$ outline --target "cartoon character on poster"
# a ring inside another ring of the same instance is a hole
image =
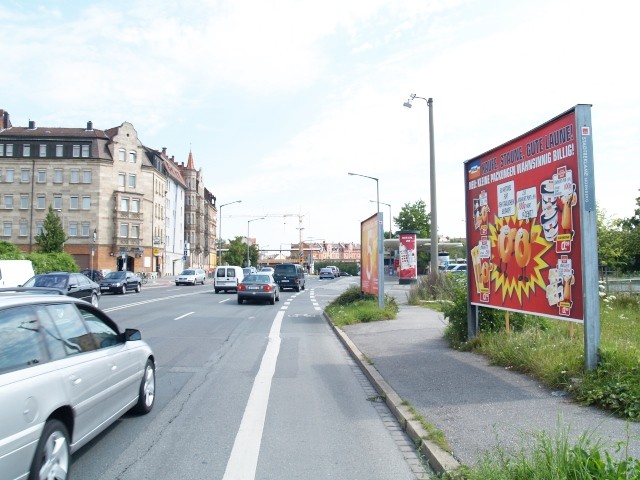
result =
[[[516,234],[517,232],[515,228],[512,228],[507,225],[503,225],[498,236],[498,240],[499,264],[497,268],[497,272],[507,274],[508,265],[514,253],[515,241]]]
[[[572,179],[572,170],[561,166],[553,176],[554,194],[556,198],[560,220],[556,242],[556,252],[560,254],[570,253],[574,234],[573,227],[573,208],[577,203],[576,186]]]
[[[540,186],[541,202],[540,223],[542,227],[545,239],[549,242],[554,242],[558,233],[558,206],[554,192],[554,187],[553,180],[548,179],[542,182]]]

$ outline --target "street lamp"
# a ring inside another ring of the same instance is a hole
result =
[[[392,221],[391,206],[390,204],[382,202],[379,202],[380,204],[388,206],[390,210],[389,220],[390,228],[390,238],[393,238],[392,229]],[[377,201],[371,200],[369,201],[371,202],[375,202]]]
[[[226,203],[219,206],[219,219],[218,217],[219,223],[219,248],[218,261],[219,261],[218,265],[220,265],[222,260],[222,207],[232,204],[237,203],[241,203],[242,201],[243,200],[239,200],[227,203]]]
[[[378,178],[356,173],[348,172],[348,175],[353,176],[358,176],[375,180],[376,184],[376,193],[377,215],[376,219],[378,227],[378,305],[380,309],[384,309],[384,258],[383,235],[383,228],[380,219],[379,182]]]
[[[265,219],[267,217],[259,217],[261,218],[256,218],[248,220],[247,222],[248,226],[247,231],[247,267],[250,267],[250,257],[249,238],[249,230],[250,224],[252,221],[261,220]]]
[[[431,272],[438,272],[438,241],[437,218],[436,195],[435,155],[434,150],[433,106],[433,98],[428,98],[420,97],[415,94],[411,94],[409,98],[403,105],[404,107],[411,108],[412,106],[411,102],[416,98],[422,99],[426,101],[428,106],[429,122],[430,156],[430,171],[431,219],[431,237],[430,241],[431,263]]]

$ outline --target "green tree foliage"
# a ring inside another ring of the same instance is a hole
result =
[[[626,257],[621,259],[622,263],[627,271],[636,271],[640,270],[640,196],[636,200],[636,208],[632,217],[619,221],[619,225],[621,228],[623,235],[623,240],[624,250]]]
[[[398,226],[400,230],[415,230],[419,232],[417,237],[426,238],[430,237],[430,214],[426,214],[426,205],[424,201],[418,200],[412,204],[406,203],[400,211],[397,217],[394,217],[394,221]]]
[[[597,207],[597,230],[598,260],[600,268],[607,271],[614,271],[624,267],[630,259],[626,251],[625,240],[626,233],[620,228],[620,221],[614,221],[607,217],[605,211]]]
[[[10,242],[4,241],[0,241],[0,259],[5,260],[20,260],[25,259],[25,256],[19,248]]]
[[[64,243],[66,239],[62,224],[60,219],[50,205],[44,221],[42,233],[35,236],[35,240],[38,245],[41,252],[44,253],[62,253],[63,251]]]
[[[59,253],[36,253],[27,254],[26,259],[31,260],[36,274],[54,271],[77,272],[79,271],[79,267],[73,257],[69,254],[63,252]]]
[[[246,264],[247,258],[247,245],[244,237],[240,236],[237,236],[227,244],[227,251],[223,253],[222,258],[224,264],[243,266]],[[249,245],[249,256],[251,265],[256,266],[259,258],[259,253],[258,248],[254,245]]]

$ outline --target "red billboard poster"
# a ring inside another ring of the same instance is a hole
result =
[[[536,314],[580,322],[584,321],[581,226],[581,187],[579,168],[579,141],[586,131],[584,126],[577,127],[575,108],[521,136],[465,163],[466,206],[468,258],[471,264],[469,293],[471,304]]]
[[[401,231],[399,234],[399,283],[402,284],[413,283],[417,281],[417,251],[416,232]]]
[[[361,291],[367,293],[374,294],[378,294],[379,284],[378,238],[379,233],[378,222],[378,213],[362,222],[361,223],[361,260],[362,264],[361,273]]]

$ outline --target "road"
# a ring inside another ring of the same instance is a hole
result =
[[[73,457],[72,478],[93,479],[265,479],[423,479],[424,472],[416,463],[415,453],[410,442],[322,317],[322,309],[345,288],[360,281],[357,277],[321,281],[311,276],[303,292],[281,292],[281,300],[273,306],[266,304],[237,304],[235,293],[214,294],[210,283],[203,286],[166,286],[146,288],[139,294],[103,295],[99,305],[123,327],[140,328],[144,339],[153,347],[157,360],[156,403],[152,412],[145,416],[126,415]]]

